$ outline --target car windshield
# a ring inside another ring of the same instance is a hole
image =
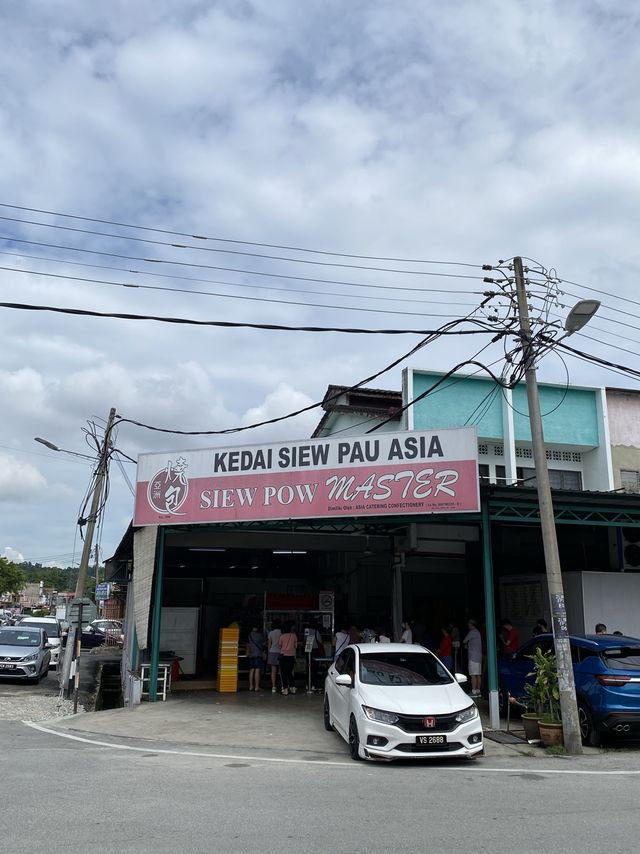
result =
[[[609,648],[603,652],[604,659],[606,664],[609,668],[625,670],[631,669],[640,670],[640,647],[623,647],[621,648]]]
[[[407,653],[377,652],[360,655],[360,679],[362,683],[373,685],[397,686],[434,685],[446,684],[453,681],[434,656],[429,653]]]
[[[20,625],[24,627],[41,628],[46,632],[48,636],[57,638],[59,635],[59,630],[58,623],[53,621],[41,623],[26,619],[20,622]]]
[[[27,632],[17,629],[12,629],[2,628],[0,631],[0,645],[20,646],[24,646],[28,647],[33,646],[38,647],[40,644],[40,633],[32,631]]]

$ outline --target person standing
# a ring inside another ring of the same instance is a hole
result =
[[[453,654],[452,639],[448,627],[441,627],[442,637],[438,649],[438,656],[443,664],[449,671],[453,671]]]
[[[268,634],[267,662],[270,667],[271,683],[271,687],[272,693],[276,693],[277,687],[277,672],[279,664],[280,654],[280,639],[282,634],[280,621],[276,619],[271,630]]]
[[[295,666],[295,658],[298,641],[297,636],[294,631],[294,625],[292,624],[287,627],[287,631],[282,634],[280,638],[280,658],[279,662],[282,687],[282,694],[284,695],[296,693],[294,670]]]
[[[595,627],[595,634],[598,635],[606,635],[608,632],[606,625],[603,623],[597,623]]]
[[[255,625],[248,635],[249,653],[249,691],[261,691],[260,683],[263,664],[264,644],[264,637]]]
[[[508,617],[502,620],[501,626],[502,630],[501,634],[502,646],[502,654],[506,656],[511,655],[518,649],[520,642],[518,633]]]
[[[400,639],[400,643],[413,644],[413,636],[411,627],[408,621],[402,622],[402,627],[403,631]]]
[[[539,618],[536,623],[534,627],[532,632],[533,636],[539,636],[537,635],[548,633],[548,626],[546,620],[543,618]]]
[[[344,626],[338,631],[336,633],[334,641],[335,644],[334,649],[334,661],[350,643],[350,637],[349,630]]]
[[[480,633],[478,629],[476,620],[470,619],[468,622],[468,632],[463,641],[467,649],[468,657],[468,670],[471,681],[471,697],[480,697],[480,690],[482,670],[482,642]]]

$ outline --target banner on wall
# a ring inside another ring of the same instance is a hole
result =
[[[283,443],[146,454],[138,458],[134,526],[168,525],[288,519],[477,512],[479,508],[476,432],[474,426],[436,431],[411,431],[305,440]]]

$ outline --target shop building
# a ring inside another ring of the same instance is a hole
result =
[[[217,459],[216,483],[197,483],[178,461],[188,455],[167,454],[158,470],[143,476],[138,488],[148,491],[153,475],[162,473],[173,503],[162,519],[138,516],[110,565],[117,574],[129,575],[127,673],[162,650],[162,612],[177,608],[190,626],[173,625],[172,631],[190,633],[192,654],[187,668],[194,679],[215,675],[217,629],[240,614],[243,622],[260,621],[266,597],[287,597],[294,616],[296,602],[311,606],[322,591],[333,593],[335,617],[397,629],[404,615],[433,631],[450,620],[463,627],[469,615],[478,617],[486,623],[490,691],[496,694],[496,625],[500,616],[510,616],[525,638],[539,616],[548,616],[543,554],[526,414],[526,397],[517,390],[504,398],[499,388],[475,376],[441,383],[439,393],[418,400],[423,391],[443,377],[431,372],[405,371],[402,397],[391,391],[330,387],[324,400],[325,413],[311,441],[286,445],[286,461],[313,462],[312,445],[330,435],[332,443],[359,443],[355,459],[347,450],[333,474],[337,488],[352,463],[367,465],[374,437],[385,442],[455,429],[475,422],[473,479],[480,482],[480,501],[473,507],[410,508],[407,500],[388,502],[385,514],[370,514],[364,492],[349,506],[336,501],[328,518],[308,504],[300,516],[290,512],[297,484],[278,480],[268,498],[282,501],[277,515],[244,519],[232,509],[243,501],[225,479],[268,463],[249,448],[231,449]],[[549,465],[555,479],[554,500],[562,567],[566,573],[611,573],[624,569],[617,543],[622,529],[633,531],[640,527],[640,510],[636,497],[613,492],[614,481],[607,395],[602,389],[568,388],[541,386]],[[196,521],[181,518],[185,477],[206,514]],[[411,403],[401,420],[398,403]],[[375,433],[363,434],[375,424],[383,424]],[[306,449],[293,455],[293,445]]]

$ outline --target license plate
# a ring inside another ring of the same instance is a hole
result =
[[[446,744],[446,737],[443,735],[429,735],[425,736],[417,736],[416,744],[420,744],[433,745]]]
[[[7,670],[13,670],[15,669],[15,665],[13,664],[0,663],[0,669]]]

